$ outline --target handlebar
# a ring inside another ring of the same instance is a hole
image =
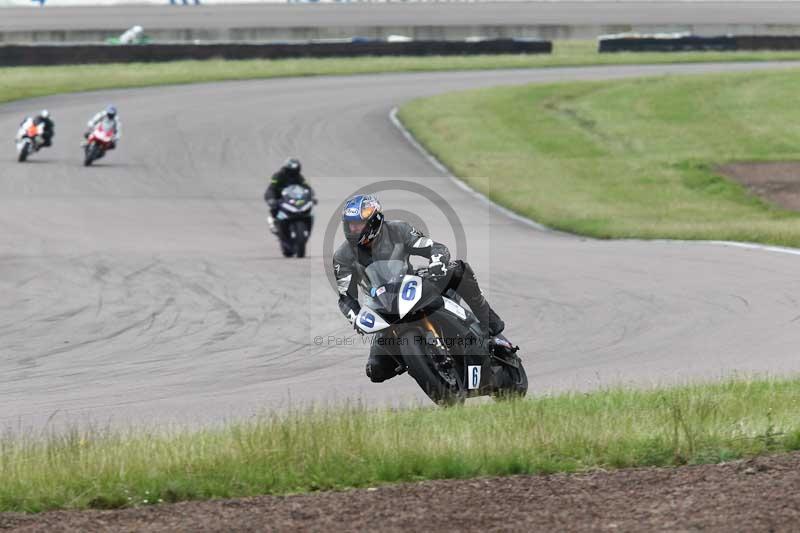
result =
[[[437,282],[442,280],[446,278],[446,274],[439,276],[432,274],[427,267],[423,267],[416,270],[415,273],[418,276],[424,279],[429,280],[433,282]]]

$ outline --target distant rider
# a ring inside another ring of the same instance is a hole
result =
[[[358,287],[369,295],[370,289],[365,270],[368,265],[378,260],[400,259],[408,262],[411,255],[420,256],[430,259],[429,272],[442,280],[442,293],[452,288],[464,299],[489,335],[498,335],[504,328],[504,323],[484,298],[472,269],[467,262],[459,260],[451,262],[448,248],[444,245],[433,241],[406,222],[385,220],[380,202],[374,195],[356,195],[346,202],[342,214],[343,231],[347,240],[336,251],[333,258],[333,266],[339,293],[339,308],[353,326],[361,307],[358,298]],[[397,375],[397,364],[387,346],[373,342],[366,368],[366,374],[374,382],[381,382]],[[398,258],[398,250],[402,256]]]
[[[270,214],[268,221],[272,233],[278,233],[275,224],[275,218],[277,215],[279,202],[284,189],[291,185],[300,185],[308,188],[315,203],[316,203],[313,190],[301,172],[302,167],[300,161],[296,158],[292,157],[287,159],[281,168],[273,174],[269,185],[264,194],[264,199],[270,209]]]
[[[43,125],[43,132],[42,137],[43,143],[40,147],[48,147],[52,146],[52,139],[54,136],[54,122],[50,116],[49,111],[45,109],[33,118],[27,117],[19,124],[21,129],[30,119],[34,125]]]
[[[109,150],[115,148],[121,136],[121,121],[118,115],[116,107],[110,104],[106,109],[95,114],[87,123],[88,129],[83,138],[88,138],[94,130],[98,124],[107,119],[113,123],[114,133],[110,146],[108,148]]]

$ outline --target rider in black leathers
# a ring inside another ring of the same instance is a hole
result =
[[[384,220],[381,205],[373,195],[359,195],[348,200],[342,213],[344,231],[347,239],[336,251],[333,258],[333,266],[339,293],[339,308],[353,325],[361,308],[358,298],[358,286],[368,294],[370,289],[365,272],[366,267],[374,261],[400,258],[408,261],[411,255],[421,256],[430,259],[429,271],[444,278],[442,292],[452,288],[464,299],[489,335],[498,335],[504,328],[504,323],[489,305],[481,291],[473,271],[468,263],[460,260],[450,261],[450,253],[445,245],[435,242],[405,222]],[[382,382],[398,374],[398,364],[391,355],[390,347],[374,342],[366,367],[366,374],[374,382]]]
[[[43,110],[32,119],[35,125],[43,124],[43,131],[42,138],[43,142],[42,147],[48,147],[52,146],[52,139],[54,136],[54,123],[47,110]],[[29,119],[27,118],[19,125],[21,126]]]
[[[264,199],[270,208],[270,213],[273,218],[276,216],[279,202],[283,189],[291,185],[297,184],[308,188],[314,198],[313,191],[305,178],[301,172],[302,167],[300,161],[295,158],[289,158],[279,170],[273,174],[269,185],[264,194]]]

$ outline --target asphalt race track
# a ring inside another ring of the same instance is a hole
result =
[[[445,178],[405,140],[387,117],[391,108],[417,96],[487,85],[617,78],[658,74],[797,68],[797,64],[730,64],[572,68],[519,71],[410,74],[266,80],[66,95],[0,106],[0,128],[9,138],[23,116],[47,106],[57,122],[56,147],[34,155],[28,164],[16,164],[12,142],[6,143],[0,161],[0,426],[41,428],[45,423],[211,423],[268,409],[357,399],[372,405],[427,401],[407,375],[375,386],[363,375],[367,348],[352,332],[336,307],[336,296],[325,278],[322,250],[326,225],[345,196],[379,179],[407,179],[440,193],[456,211],[467,235],[467,249],[457,249],[455,234],[437,206],[411,191],[387,191],[380,194],[387,211],[421,217],[432,235],[472,262],[491,302],[508,321],[507,334],[521,346],[533,392],[590,389],[618,382],[646,385],[753,372],[799,372],[800,313],[797,255],[708,244],[628,241],[604,242],[540,231],[500,213]],[[262,196],[268,174],[289,154],[300,156],[320,199],[316,228],[306,260],[284,260],[266,228]],[[80,134],[89,115],[111,101],[118,106],[125,125],[120,148],[90,168],[81,167]]]
[[[479,26],[508,25],[611,25],[620,24],[665,25],[685,24],[718,26],[727,24],[748,25],[768,24],[786,26],[800,23],[800,6],[792,2],[748,1],[689,2],[682,1],[636,2],[601,1],[555,1],[551,2],[420,3],[287,5],[283,4],[195,6],[184,8],[177,6],[129,6],[60,8],[48,5],[45,9],[9,8],[0,10],[0,31],[21,30],[61,30],[126,28],[138,23],[146,29],[171,28],[286,27],[365,26],[414,26],[425,25],[448,26],[472,25]]]

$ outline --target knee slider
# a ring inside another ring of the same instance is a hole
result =
[[[372,364],[367,363],[366,368],[366,374],[370,379],[373,383],[379,383],[384,381],[388,378],[381,374],[380,370],[375,368]]]

